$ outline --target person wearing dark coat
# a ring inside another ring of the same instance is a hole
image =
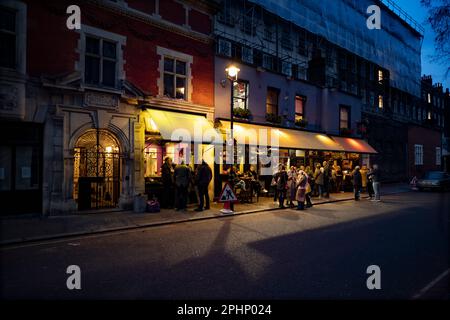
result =
[[[173,173],[172,160],[169,156],[164,159],[164,163],[161,168],[162,182],[164,190],[162,197],[162,202],[161,204],[163,208],[173,208],[174,204],[174,195],[175,189],[174,191]]]
[[[209,197],[208,188],[209,184],[212,179],[212,171],[208,164],[202,159],[202,163],[198,166],[195,179],[195,182],[197,186],[199,195],[199,207],[194,211],[201,211],[210,209],[210,201]]]
[[[174,180],[176,188],[176,192],[177,202],[176,200],[177,207],[177,211],[186,211],[187,209],[188,188],[191,180],[191,169],[182,161],[181,165],[177,165],[174,171]]]
[[[288,179],[288,175],[286,171],[284,166],[282,166],[280,170],[276,175],[277,179],[276,178],[277,183],[276,188],[278,193],[279,199],[279,207],[281,208],[285,208],[284,204],[284,200],[286,196],[286,188]]]
[[[353,174],[353,180],[354,190],[355,200],[360,200],[360,194],[362,186],[362,177],[360,171],[360,167],[358,166],[356,166],[354,171]]]

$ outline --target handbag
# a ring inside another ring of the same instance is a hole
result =
[[[155,213],[160,212],[160,205],[158,201],[156,200],[151,200],[147,201],[147,206],[146,211],[148,212]]]

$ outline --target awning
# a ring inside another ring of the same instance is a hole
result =
[[[377,152],[374,148],[370,146],[367,142],[361,139],[346,137],[334,137],[333,135],[332,139],[337,143],[342,146],[342,147],[345,151],[346,152],[357,153],[372,154],[376,154]]]
[[[270,146],[272,135],[276,134],[278,138],[279,148],[286,148],[307,150],[330,151],[344,152],[343,147],[325,134],[298,130],[279,128],[275,128],[267,126],[242,123],[235,123],[233,124],[234,130],[234,139],[242,141],[249,145],[257,145],[261,146],[266,145]],[[222,120],[222,129],[230,129],[230,121]]]
[[[152,133],[159,133],[164,140],[173,141],[180,141],[182,136],[190,135],[190,141],[195,142],[193,141],[208,143],[215,140],[213,139],[214,134],[219,135],[214,128],[212,123],[205,118],[204,116],[184,113],[152,109],[147,109],[143,112],[145,121],[146,131]]]

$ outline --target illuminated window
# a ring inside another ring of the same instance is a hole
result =
[[[427,119],[430,120],[431,120],[432,115],[431,117],[431,111],[428,111]]]
[[[295,100],[295,121],[302,120],[304,117],[304,111],[306,99],[306,97],[298,95],[296,95]]]
[[[382,109],[383,107],[383,96],[381,95],[379,95],[378,100],[378,105],[379,109]]]
[[[240,80],[233,82],[233,107],[236,108],[247,109],[248,107],[248,93],[249,87],[248,82]]]
[[[350,106],[341,105],[340,108],[339,128],[342,130],[343,129],[350,129]]]
[[[279,90],[274,88],[270,88],[270,86],[267,90],[266,106],[266,110],[267,114],[271,114],[278,115],[278,102]]]
[[[186,63],[187,62],[172,58],[166,57],[164,59],[164,95],[173,98],[182,99],[186,99]]]
[[[381,82],[383,81],[383,74],[382,70],[379,70],[378,73],[378,81]]]
[[[427,95],[427,102],[430,103],[431,103],[431,95],[429,92]]]

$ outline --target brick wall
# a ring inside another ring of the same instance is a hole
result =
[[[124,49],[124,68],[126,79],[152,95],[158,94],[157,81],[159,74],[158,65],[160,57],[156,53],[157,45],[193,56],[192,75],[192,103],[200,104],[213,107],[214,79],[214,48],[212,42],[200,41],[172,31],[168,28],[161,28],[133,18],[124,16],[119,13],[100,8],[91,4],[80,2],[82,24],[126,36],[126,45]],[[28,73],[33,76],[48,75],[58,75],[73,72],[75,68],[75,64],[79,59],[77,49],[80,32],[66,29],[66,20],[68,16],[65,11],[70,2],[50,2],[31,0],[27,2],[28,7],[27,64]],[[166,17],[173,21],[185,16],[186,11],[183,5],[172,1],[161,1],[160,13],[167,12]],[[129,5],[145,11],[153,10],[152,1],[145,5],[137,1],[131,1]],[[169,17],[169,10],[173,15]],[[211,24],[209,17],[207,21]]]
[[[416,176],[421,177],[426,171],[435,170],[441,170],[441,166],[436,165],[436,147],[441,147],[441,133],[438,131],[418,126],[408,126],[408,154],[409,176],[410,177]],[[423,165],[415,165],[415,144],[423,145]]]

